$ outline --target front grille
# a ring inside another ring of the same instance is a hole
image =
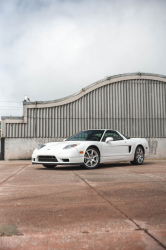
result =
[[[39,162],[57,162],[57,158],[54,156],[39,156],[38,159]]]

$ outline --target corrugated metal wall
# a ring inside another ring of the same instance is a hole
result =
[[[6,137],[30,137],[55,138],[60,137],[65,138],[82,130],[88,129],[103,128],[115,129],[126,135],[133,137],[152,137],[161,138],[166,137],[166,83],[152,80],[127,80],[109,84],[99,88],[85,95],[78,100],[68,104],[56,107],[32,109],[28,107],[27,120],[27,124],[6,124]]]

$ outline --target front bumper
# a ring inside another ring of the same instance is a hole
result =
[[[79,155],[77,151],[76,154],[77,155],[65,154],[38,154],[33,154],[32,157],[32,164],[55,165],[74,165],[83,164],[84,160],[84,159],[83,155]],[[50,157],[47,162],[47,159],[46,157]],[[41,157],[45,157],[46,159],[42,159]],[[52,161],[52,157],[54,157],[53,159]]]
[[[84,154],[80,154],[78,150],[76,148],[64,150],[58,150],[46,148],[45,147],[42,149],[38,150],[34,150],[33,154],[32,155],[32,164],[36,164],[51,165],[70,165],[77,164],[75,165],[82,164],[83,164],[84,160]]]

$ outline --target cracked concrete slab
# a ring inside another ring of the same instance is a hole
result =
[[[114,249],[122,250],[139,249],[144,249],[155,250],[166,249],[166,186],[165,182],[166,174],[166,161],[153,161],[148,160],[141,166],[133,166],[128,163],[108,164],[102,165],[97,169],[91,170],[87,170],[79,166],[58,166],[52,170],[44,168],[42,165],[34,166],[28,161],[0,161],[0,250],[17,249],[21,250],[38,249]]]

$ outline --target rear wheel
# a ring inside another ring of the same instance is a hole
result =
[[[58,165],[47,165],[43,164],[45,165],[42,164],[44,167],[53,169],[53,168],[57,166]]]
[[[134,160],[132,161],[131,162],[132,165],[139,165],[143,164],[144,158],[144,151],[142,147],[141,146],[137,146],[135,153]]]
[[[99,165],[100,161],[100,156],[99,151],[95,148],[91,147],[87,149],[84,156],[84,167],[90,169],[96,168]]]

